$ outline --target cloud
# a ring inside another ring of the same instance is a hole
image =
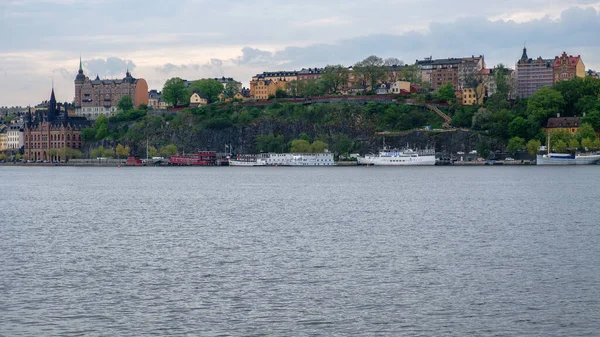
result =
[[[136,64],[132,61],[123,59],[116,57],[109,57],[105,59],[94,59],[83,61],[83,65],[87,70],[89,76],[97,74],[101,77],[108,76],[112,76],[123,75],[128,69],[131,73],[136,67]]]

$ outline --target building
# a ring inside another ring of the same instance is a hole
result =
[[[560,82],[558,81],[569,80],[578,77],[582,78],[585,77],[585,66],[580,56],[579,55],[575,57],[571,55],[567,55],[565,51],[561,56],[556,56],[553,65],[554,82]]]
[[[590,70],[587,71],[586,76],[590,77],[594,79],[598,79],[599,78],[599,74],[595,71],[590,69]]]
[[[472,88],[463,88],[460,92],[461,94],[457,96],[461,101],[463,105],[472,105],[477,104],[481,105],[484,103],[485,91],[485,84],[480,84],[476,91]]]
[[[135,79],[128,70],[124,79],[109,79],[101,80],[98,75],[92,80],[84,74],[80,60],[79,70],[75,80],[75,95],[74,102],[76,115],[86,117],[90,119],[95,119],[102,114],[111,115],[115,113],[119,102],[122,97],[127,95],[131,97],[134,107],[137,107],[142,104],[148,105],[148,87],[147,82],[143,79]]]
[[[554,60],[544,59],[540,57],[536,59],[532,59],[527,56],[527,50],[524,46],[521,59],[517,62],[516,67],[517,75],[516,73],[517,96],[521,98],[525,98],[530,96],[542,87],[548,86],[552,86],[554,82],[553,70]]]
[[[474,83],[481,80],[480,74],[481,70],[485,68],[484,55],[474,56],[463,58],[462,57],[461,62],[458,67],[458,90],[462,89],[466,87],[475,87]]]
[[[250,91],[253,98],[261,100],[266,100],[270,98],[275,96],[278,89],[285,90],[288,82],[284,80],[283,81],[269,80],[262,80],[262,79],[250,83],[251,85]]]
[[[0,152],[5,151],[9,148],[8,147],[7,127],[3,127],[5,128],[0,128]]]
[[[430,83],[432,89],[435,90],[450,83],[456,91],[459,87],[459,66],[463,63],[463,59],[458,58],[438,59],[434,60],[430,57],[423,60],[417,60],[416,64],[421,70],[421,77],[424,82]]]
[[[48,109],[43,111],[38,109],[33,115],[30,109],[26,114],[23,134],[24,140],[24,153],[25,159],[32,160],[68,160],[69,158],[64,155],[61,150],[67,148],[80,150],[82,146],[83,142],[80,136],[82,130],[92,124],[84,117],[77,117],[69,116],[66,110],[61,109],[61,105],[58,105],[55,98],[54,89],[52,89],[51,96],[49,102]]]
[[[411,92],[411,86],[410,82],[406,81],[398,81],[391,83],[391,84],[389,92],[391,94],[410,94]]]
[[[24,138],[23,134],[24,130],[24,123],[13,123],[8,126],[7,131],[7,149],[10,151],[18,151],[23,147],[24,143]]]
[[[148,107],[151,109],[167,109],[168,107],[168,103],[162,100],[162,93],[157,91],[153,89],[148,92]]]
[[[559,130],[564,130],[572,134],[576,133],[580,126],[580,117],[557,117],[555,118],[549,118],[546,127],[546,131]]]
[[[297,80],[301,81],[306,80],[317,80],[321,78],[321,75],[323,71],[323,68],[310,68],[306,69],[304,68],[297,72]]]
[[[389,83],[379,83],[376,89],[376,94],[379,95],[386,95],[390,93],[391,88],[391,84]]]
[[[190,102],[189,107],[193,107],[192,108],[200,106],[204,106],[208,104],[208,97],[207,97],[201,93],[194,91],[190,98]]]

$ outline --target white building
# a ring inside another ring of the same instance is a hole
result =
[[[11,151],[16,151],[20,149],[24,144],[23,127],[23,123],[15,123],[8,126],[6,133],[7,137],[7,149]]]

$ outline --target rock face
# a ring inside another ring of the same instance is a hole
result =
[[[455,153],[459,151],[467,152],[475,149],[482,136],[466,131],[459,130],[445,131],[417,131],[394,134],[378,134],[370,127],[357,127],[353,125],[346,125],[323,127],[301,121],[262,120],[258,123],[247,127],[230,127],[222,129],[206,129],[195,132],[188,132],[184,135],[172,135],[170,140],[187,153],[202,150],[224,151],[226,144],[231,144],[236,153],[257,153],[256,140],[257,135],[264,135],[272,133],[276,135],[284,135],[286,141],[290,141],[305,133],[312,138],[323,134],[334,135],[340,133],[346,134],[352,139],[360,144],[360,153],[376,152],[385,145],[391,148],[402,148],[409,147],[415,149],[435,148],[436,152],[449,153]]]

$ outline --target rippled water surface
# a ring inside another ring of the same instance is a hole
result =
[[[64,168],[0,167],[0,336],[326,336],[347,335],[370,336],[600,336],[600,166],[588,167],[251,168]]]

